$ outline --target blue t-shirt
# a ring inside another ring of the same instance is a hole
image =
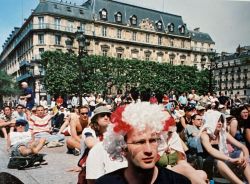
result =
[[[28,98],[27,99],[26,107],[32,109],[34,105],[35,101],[34,100],[34,94],[31,88],[25,88],[24,91],[23,90],[25,96],[31,94],[31,96],[32,97]]]

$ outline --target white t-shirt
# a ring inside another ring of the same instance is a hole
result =
[[[104,149],[103,144],[104,143],[100,142],[96,144],[89,152],[86,163],[86,179],[96,179],[106,174],[122,168],[124,168],[128,166],[127,161],[124,157],[123,161],[119,160],[112,160],[106,150]]]
[[[85,143],[86,136],[87,134],[91,134],[93,137],[94,138],[96,139],[96,135],[94,130],[92,128],[88,127],[86,128],[84,128],[84,130],[82,132],[81,147],[81,156],[82,156],[84,152],[87,147]]]
[[[26,132],[10,132],[9,136],[10,135],[11,146],[16,144],[19,143],[28,142],[30,141],[32,137],[31,136],[31,132],[30,131]]]

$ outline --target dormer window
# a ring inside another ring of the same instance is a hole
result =
[[[115,15],[115,21],[119,23],[123,22],[122,21],[122,14],[119,12],[118,11]]]
[[[169,23],[168,26],[168,31],[170,32],[174,32],[174,24],[173,23]]]
[[[71,7],[67,7],[67,11],[70,12],[71,12]]]
[[[183,25],[179,25],[178,29],[179,27],[179,32],[182,34],[186,33],[185,32],[185,26]]]
[[[131,25],[137,25],[137,16],[133,15],[132,17],[131,15],[130,21]]]
[[[156,26],[158,30],[162,30],[163,26],[162,21],[158,21],[157,23],[156,21]]]
[[[107,20],[107,14],[108,14],[106,9],[101,9],[103,10],[100,10],[99,14],[100,12],[100,19],[105,20]]]

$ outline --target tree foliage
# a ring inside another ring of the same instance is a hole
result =
[[[2,107],[3,103],[3,96],[5,96],[16,95],[20,93],[20,91],[18,87],[16,82],[13,81],[11,76],[8,75],[5,71],[1,70],[0,71],[0,107]]]
[[[79,61],[75,54],[47,51],[42,56],[42,61],[46,69],[45,82],[46,88],[50,94],[70,94],[77,93],[81,82],[83,91],[84,92],[102,92],[106,90],[108,81],[112,81],[113,85],[115,85],[116,89],[120,89],[124,90],[126,84],[130,86],[130,88],[135,88],[141,92],[151,92],[153,91],[160,94],[170,90],[174,90],[178,92],[189,91],[193,88],[197,90],[200,93],[207,92],[209,84],[209,72],[206,70],[198,71],[196,67],[180,65],[181,66],[175,66],[165,63],[158,63],[150,61],[146,61],[122,59],[98,56],[85,56]],[[81,76],[78,75],[80,68],[79,62],[81,62],[83,69]]]

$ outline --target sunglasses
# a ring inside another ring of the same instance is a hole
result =
[[[79,114],[84,115],[88,115],[88,112],[82,112]]]
[[[110,117],[110,114],[108,113],[103,113],[99,114],[99,117],[106,117],[104,116]]]

